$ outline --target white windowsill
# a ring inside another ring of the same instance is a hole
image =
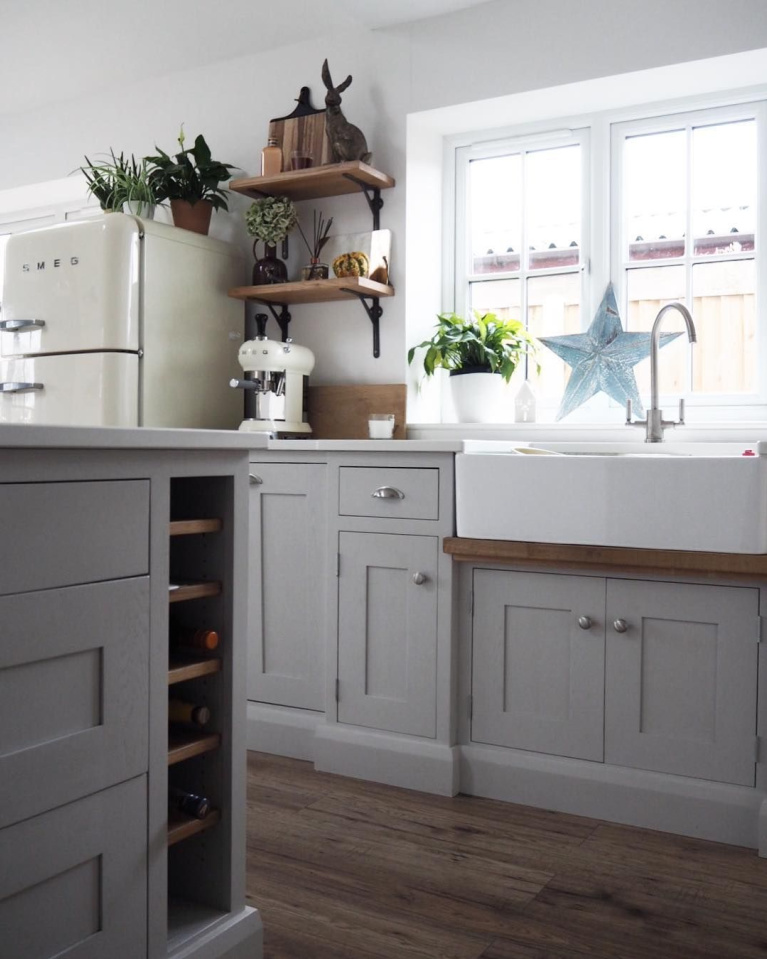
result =
[[[585,424],[531,423],[485,424],[452,423],[434,424],[408,423],[407,428],[408,439],[420,440],[469,439],[518,439],[526,441],[621,442],[644,443],[644,431],[637,427],[628,427],[621,422],[612,424]],[[678,442],[726,442],[743,443],[745,447],[767,438],[767,421],[733,423],[703,423],[691,424],[666,430],[666,440]]]

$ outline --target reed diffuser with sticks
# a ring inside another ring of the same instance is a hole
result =
[[[313,228],[311,245],[299,222],[298,227],[301,236],[310,254],[310,263],[302,268],[301,273],[302,280],[323,280],[329,278],[329,268],[327,264],[321,262],[321,251],[329,239],[329,231],[333,221],[332,217],[325,221],[320,210],[319,215],[316,209],[313,213]]]

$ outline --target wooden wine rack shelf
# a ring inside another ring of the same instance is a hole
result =
[[[221,582],[215,582],[208,582],[185,584],[180,585],[175,588],[169,588],[169,603],[175,603],[200,598],[218,595],[222,592]]]
[[[173,656],[169,664],[168,681],[169,685],[217,673],[221,670],[221,660],[217,658],[198,659],[184,658]]]
[[[216,749],[220,746],[221,736],[217,733],[204,734],[171,729],[168,736],[168,766]]]
[[[169,534],[171,537],[183,535],[189,535],[213,532],[220,532],[223,527],[222,519],[216,518],[200,519],[171,521],[169,525]]]
[[[167,845],[171,846],[185,839],[209,829],[220,821],[220,812],[213,808],[203,820],[187,816],[177,811],[169,812],[168,825]]]

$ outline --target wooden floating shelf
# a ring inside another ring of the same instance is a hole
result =
[[[214,809],[209,811],[204,819],[198,819],[187,816],[177,811],[169,812],[168,825],[167,845],[171,846],[185,839],[209,829],[220,821],[220,812]]]
[[[210,519],[203,519],[172,521],[169,525],[169,535],[172,537],[176,536],[197,534],[222,531],[223,525],[222,519],[212,518]]]
[[[315,303],[345,300],[361,297],[390,297],[394,295],[393,287],[365,278],[355,277],[324,279],[277,284],[240,287],[229,289],[229,296],[233,298],[285,305]]]
[[[294,201],[331,197],[359,192],[363,186],[370,189],[386,189],[396,186],[393,178],[360,161],[326,165],[300,170],[283,172],[274,176],[241,178],[230,181],[227,185],[228,189],[256,199],[264,195],[288,197]]]
[[[169,587],[169,602],[173,603],[205,597],[219,595],[222,591],[222,587],[220,582],[204,582],[200,583],[196,583],[179,585],[174,589]]]
[[[221,659],[217,658],[195,659],[187,659],[173,656],[169,664],[168,681],[169,685],[220,672],[222,667]]]
[[[169,729],[168,740],[168,766],[216,749],[220,746],[221,738],[220,734],[216,733],[205,734],[192,731]]]

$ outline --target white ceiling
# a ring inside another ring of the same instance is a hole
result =
[[[159,76],[188,68],[193,64],[203,65],[298,42],[330,32],[333,24],[354,24],[372,30],[429,18],[476,5],[487,0],[218,0],[121,0],[0,0],[3,27],[0,31],[0,113],[14,113],[83,95],[96,86],[109,87],[134,78]]]

